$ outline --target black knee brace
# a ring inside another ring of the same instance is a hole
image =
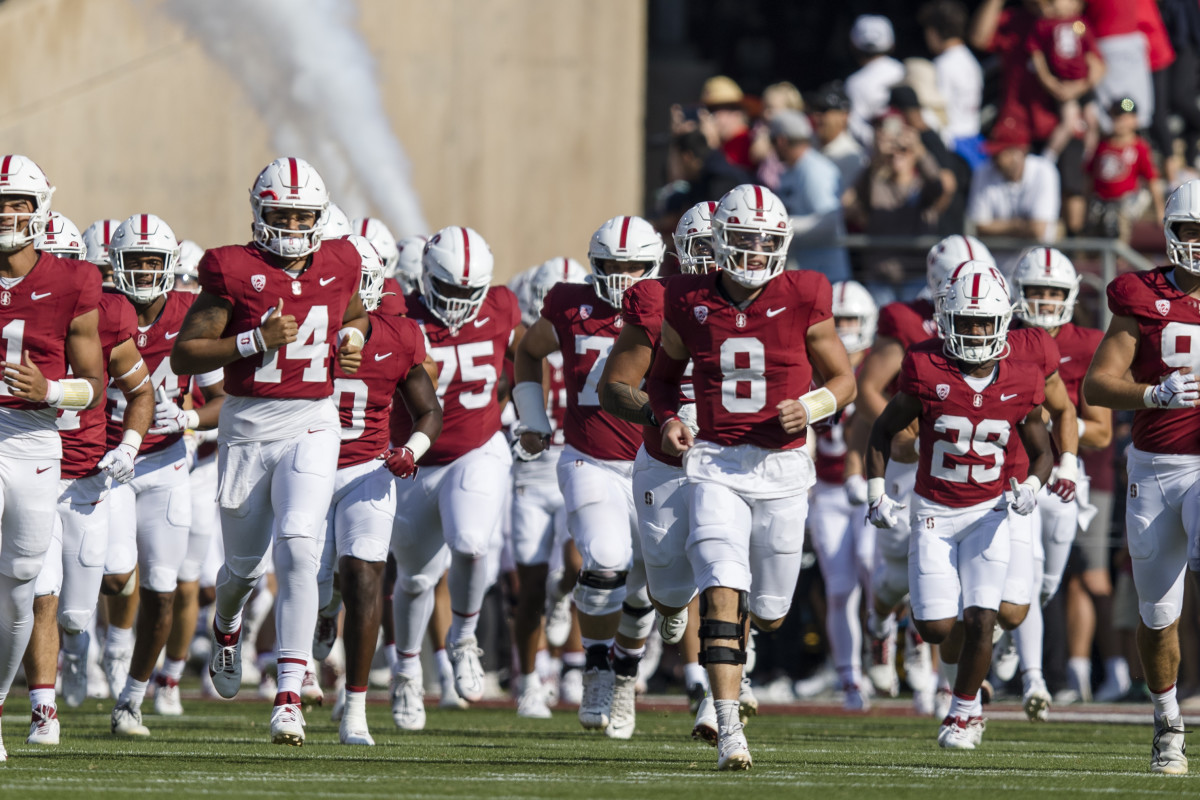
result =
[[[701,619],[699,629],[701,644],[698,660],[700,665],[715,664],[731,664],[744,665],[747,660],[745,634],[748,615],[748,596],[746,592],[738,592],[738,622],[732,622],[708,619],[708,597],[702,592],[699,601]],[[707,642],[714,639],[735,639],[738,643],[736,648],[712,645]]]

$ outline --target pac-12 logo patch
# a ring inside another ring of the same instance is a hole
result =
[[[1165,299],[1159,299],[1155,301],[1156,310],[1162,315],[1165,316],[1170,312],[1170,301]]]
[[[261,292],[265,288],[266,276],[262,274],[256,274],[251,276],[251,285],[257,292]]]
[[[950,392],[950,386],[947,384],[936,384],[936,391],[937,397],[941,400],[945,400],[948,396]]]
[[[581,319],[587,320],[591,316],[593,308],[592,305],[584,304],[579,307],[579,312]]]
[[[708,316],[708,308],[705,306],[699,305],[701,306],[694,306],[693,313],[696,320],[699,324],[705,324]]]

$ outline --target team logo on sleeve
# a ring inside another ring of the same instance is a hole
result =
[[[262,274],[256,274],[251,276],[250,282],[252,287],[258,292],[262,292],[266,284],[266,277]]]
[[[950,393],[950,386],[947,384],[936,384],[936,393],[939,400],[946,400]]]
[[[579,307],[579,312],[581,319],[587,320],[591,316],[593,308],[590,304],[584,304]]]
[[[1159,299],[1155,301],[1155,306],[1157,310],[1161,315],[1166,316],[1170,310],[1170,301],[1165,299]]]
[[[693,313],[696,320],[699,324],[705,324],[708,316],[708,307],[701,305],[693,307]]]

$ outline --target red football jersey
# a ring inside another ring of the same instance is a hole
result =
[[[926,299],[918,299],[908,302],[895,302],[885,305],[879,312],[876,333],[877,337],[889,337],[897,340],[906,350],[914,345],[927,340],[938,335],[937,325],[933,318],[934,308],[932,302]]]
[[[790,449],[804,445],[805,431],[787,435],[779,422],[777,405],[786,399],[797,399],[811,389],[813,373],[806,346],[808,328],[832,316],[832,289],[827,277],[810,270],[787,271],[771,280],[745,310],[732,305],[718,287],[719,271],[700,276],[677,276],[667,282],[665,316],[692,354],[693,380],[701,439],[727,446],[749,444],[768,449]]]
[[[814,460],[816,475],[819,480],[833,484],[843,484],[845,480],[845,462],[848,449],[845,439],[846,422],[853,413],[853,404],[845,408],[842,416],[835,423],[827,419],[813,428],[816,434],[816,456]]]
[[[341,442],[338,465],[339,469],[363,463],[376,457],[387,449],[389,441],[389,418],[397,386],[402,384],[413,366],[421,365],[425,358],[424,338],[417,324],[409,319],[387,315],[377,311],[371,314],[371,331],[363,350],[361,367],[355,376],[346,376],[335,362],[334,390],[341,426]]]
[[[61,478],[66,479],[80,478],[93,473],[98,462],[109,449],[106,442],[106,429],[107,403],[82,411],[60,411],[56,422],[62,443]],[[124,295],[116,292],[103,292],[100,298],[98,327],[104,368],[103,380],[107,383],[109,379],[108,368],[112,351],[118,345],[132,338],[137,333],[137,316],[134,308]],[[119,391],[110,386],[108,392]]]
[[[267,254],[252,245],[226,246],[207,250],[199,266],[199,282],[205,291],[233,305],[224,337],[257,328],[283,298],[283,314],[294,316],[299,327],[297,340],[276,350],[236,360],[225,366],[225,391],[234,396],[272,398],[322,398],[332,394],[331,363],[335,360],[337,336],[350,301],[358,289],[361,277],[361,259],[353,245],[342,239],[325,240],[312,255],[310,265],[296,279],[267,260]]]
[[[899,382],[900,391],[921,400],[919,444],[920,457],[915,492],[923,498],[950,507],[965,507],[980,504],[1000,497],[1007,487],[1008,472],[1005,467],[1005,455],[1011,439],[1020,440],[1015,428],[1044,398],[1044,378],[1036,368],[1011,357],[998,361],[996,379],[978,392],[967,383],[956,362],[944,355],[941,340],[929,340],[910,349],[903,362]]]
[[[1060,353],[1055,339],[1042,329],[1034,327],[1012,329],[1008,332],[1007,339],[1010,350],[1008,359],[1029,364],[1036,364],[1040,373],[1046,381],[1057,371],[1061,360]],[[1020,482],[1028,476],[1029,461],[1028,455],[1019,437],[1014,437],[1009,441],[1008,462],[1008,477],[1014,477]]]
[[[599,399],[599,382],[608,356],[624,323],[618,310],[600,300],[590,284],[558,283],[546,296],[541,313],[554,327],[560,346],[567,392],[567,406],[564,424],[564,442],[592,457],[603,460],[633,460],[642,437],[640,426],[602,412]]]
[[[402,316],[407,314],[408,306],[400,284],[393,278],[387,278],[384,283],[383,296],[377,310],[380,314],[395,316]]]
[[[493,286],[488,291],[483,304],[473,321],[465,325],[454,335],[424,304],[416,294],[406,298],[410,317],[421,327],[429,344],[428,353],[438,365],[438,394],[443,406],[443,431],[421,463],[432,466],[444,465],[481,446],[501,429],[500,408],[497,398],[497,383],[514,330],[520,322],[520,312],[515,295],[504,286]],[[391,442],[402,445],[411,433],[412,421],[403,404],[394,404],[391,416]]]
[[[624,292],[622,316],[625,323],[641,326],[651,341],[652,350],[657,350],[661,337],[661,325],[664,313],[665,280],[651,279],[638,282]],[[642,440],[647,453],[657,460],[678,467],[682,467],[682,458],[667,455],[661,448],[661,429],[642,425]],[[691,379],[691,364],[689,363],[681,384],[680,404],[693,402],[694,394]]]
[[[188,311],[197,295],[181,291],[169,291],[166,297],[166,303],[158,318],[145,328],[138,327],[135,343],[150,375],[150,383],[158,401],[162,388],[170,401],[180,406],[190,382],[190,376],[177,376],[170,366],[170,354]],[[120,443],[123,431],[123,418],[126,402],[124,395],[117,387],[110,385],[107,391],[106,407],[107,415],[107,448],[112,449]],[[140,450],[142,454],[159,451],[171,446],[182,437],[182,433],[168,435],[146,434]]]
[[[565,424],[567,409],[567,390],[566,377],[561,353],[552,353],[547,359],[549,366],[549,383],[546,410],[552,426],[551,444],[560,446],[565,443]]]
[[[1071,323],[1065,323],[1059,330],[1054,339],[1059,351],[1059,361],[1058,370],[1072,402],[1078,410],[1081,404],[1081,386],[1092,359],[1103,337],[1103,332],[1097,329],[1081,327]]]
[[[72,259],[63,259],[47,253],[40,253],[34,268],[10,288],[0,287],[0,337],[3,341],[3,359],[13,363],[22,363],[25,350],[47,380],[62,380],[68,373],[65,342],[72,320],[98,308],[102,291],[99,271],[92,264]],[[46,409],[45,402],[30,402],[12,396],[7,385],[0,381],[0,407],[19,409]]]
[[[1139,328],[1138,343],[1131,369],[1132,379],[1142,383],[1155,383],[1181,367],[1190,367],[1193,373],[1200,373],[1200,302],[1177,289],[1168,277],[1174,267],[1161,267],[1152,271],[1124,273],[1110,283],[1107,290],[1109,308],[1115,314],[1133,318]],[[1146,409],[1135,411],[1132,432],[1134,446],[1146,453],[1200,455],[1200,409]]]
[[[1093,179],[1093,192],[1102,200],[1116,200],[1137,190],[1139,178],[1149,182],[1158,178],[1148,143],[1139,136],[1129,145],[1118,145],[1108,140],[1100,142],[1086,169]]]

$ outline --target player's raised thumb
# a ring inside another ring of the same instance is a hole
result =
[[[273,310],[269,316],[278,316],[282,315],[283,303],[283,299],[279,298],[276,306]]]

